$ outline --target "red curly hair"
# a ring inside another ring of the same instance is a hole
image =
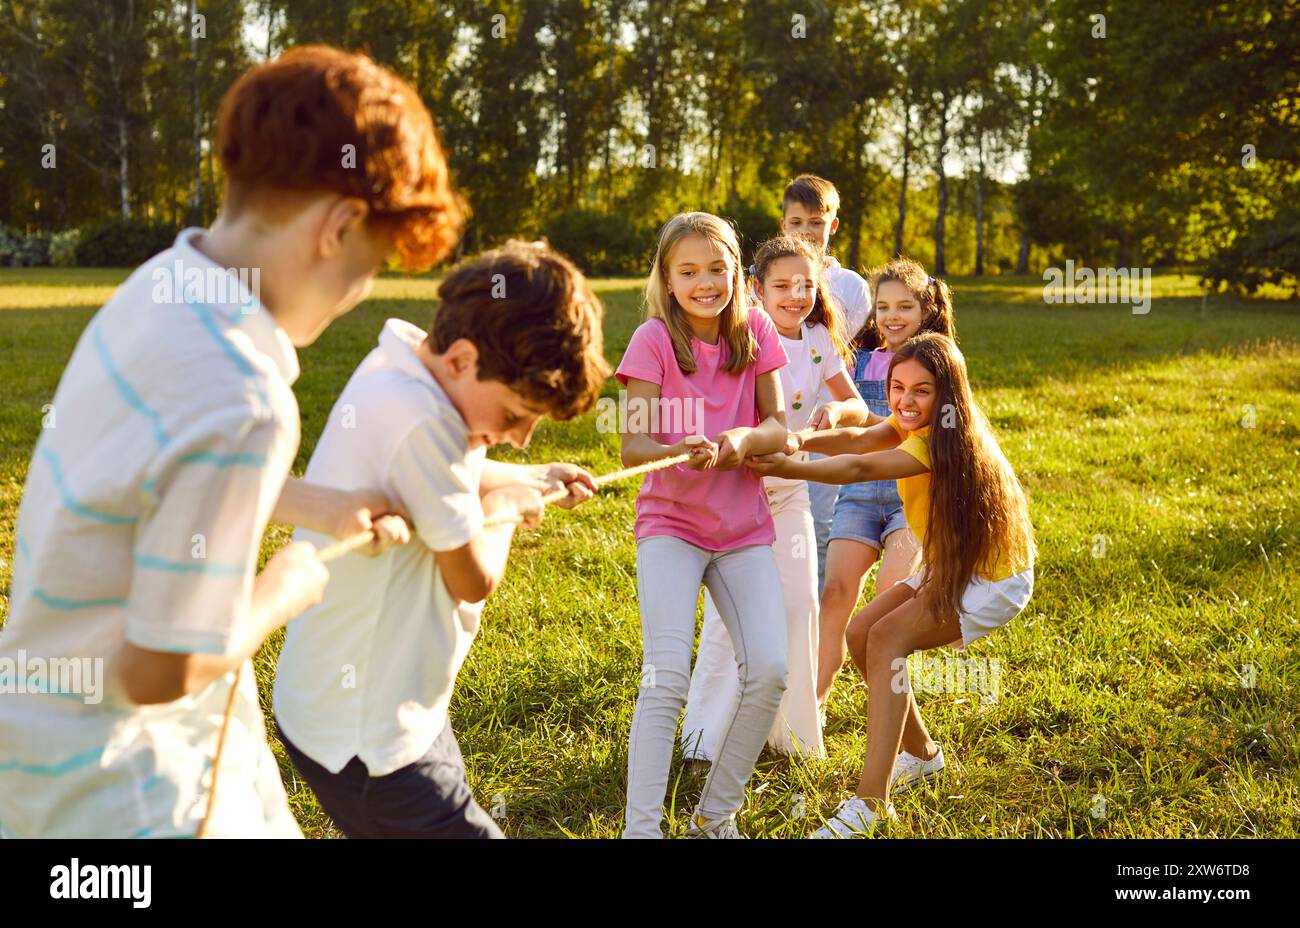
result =
[[[217,148],[226,179],[226,212],[234,214],[253,203],[272,207],[301,198],[297,195],[327,190],[366,201],[370,210],[368,224],[390,234],[399,262],[409,270],[423,270],[444,259],[456,246],[468,209],[452,186],[444,152],[431,117],[413,87],[366,56],[323,45],[296,47],[242,75],[224,96],[218,116]]]

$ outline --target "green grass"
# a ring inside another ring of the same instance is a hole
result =
[[[920,695],[922,712],[951,760],[943,780],[897,797],[902,836],[1297,836],[1300,711],[1300,303],[1214,296],[1203,314],[1195,279],[1161,276],[1149,315],[1134,315],[1125,307],[1045,305],[1039,280],[955,280],[958,324],[978,396],[1029,493],[1041,549],[1034,599],[1018,620],[971,648],[971,655],[1001,660],[1001,696],[992,705],[962,694]],[[475,793],[486,808],[498,804],[509,836],[614,836],[620,829],[628,733],[641,660],[632,525],[636,485],[627,483],[575,512],[552,511],[540,530],[519,536],[506,582],[485,610],[483,630],[460,677],[451,712]],[[123,272],[0,270],[0,560],[0,583],[7,588],[16,506],[41,417],[77,337]],[[865,744],[865,689],[855,672],[845,670],[829,703],[828,760],[810,763],[763,755],[740,822],[749,835],[804,836],[855,782]],[[427,324],[435,282],[427,278],[385,278],[373,298],[301,354],[302,470],[333,400],[389,315]],[[527,454],[504,453],[511,460],[571,459],[599,473],[619,466],[615,436],[597,433],[591,414],[574,423],[541,425]],[[616,362],[638,320],[635,281],[602,281],[609,358]],[[280,755],[292,803],[308,835],[334,834],[314,799]],[[670,833],[680,833],[699,790],[673,766]],[[269,697],[277,640],[259,655],[258,675],[264,699]],[[264,554],[285,542],[287,529],[273,527]]]

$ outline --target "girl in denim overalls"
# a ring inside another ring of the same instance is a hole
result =
[[[827,556],[826,579],[820,602],[818,700],[824,706],[845,656],[845,629],[861,595],[866,574],[877,559],[881,562],[876,582],[876,595],[915,573],[921,551],[906,522],[895,480],[845,485],[837,498]],[[956,338],[951,291],[943,281],[931,277],[914,261],[898,258],[870,274],[874,305],[854,342],[854,383],[875,419],[890,416],[886,378],[893,353],[918,332],[932,331]],[[919,748],[926,742],[923,736],[914,740],[904,737],[902,758],[910,744]],[[840,416],[837,425],[853,425]],[[907,735],[915,734],[915,726],[908,724]],[[909,715],[916,715],[914,706],[909,706]]]

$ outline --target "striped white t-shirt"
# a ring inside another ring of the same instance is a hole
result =
[[[118,689],[111,659],[124,642],[156,651],[224,653],[246,619],[261,539],[300,443],[298,409],[291,387],[299,368],[292,343],[253,294],[259,277],[226,273],[193,246],[202,229],[187,229],[174,245],[136,270],[88,324],[63,373],[30,463],[18,518],[8,620],[0,635],[0,834],[12,836],[158,837],[194,835],[204,811],[218,731],[235,674],[218,679],[201,691],[165,705],[135,706]],[[265,734],[252,668],[246,664],[223,754],[220,794],[209,829],[212,835],[298,835]]]

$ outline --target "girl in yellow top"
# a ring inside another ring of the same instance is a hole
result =
[[[896,478],[907,522],[923,547],[922,570],[874,599],[850,623],[847,634],[848,651],[869,685],[868,750],[855,797],[845,800],[815,837],[845,837],[867,832],[895,813],[887,800],[905,727],[912,728],[908,742],[926,744],[920,769],[902,772],[911,782],[937,770],[923,768],[941,753],[928,736],[903,672],[908,654],[953,643],[963,647],[1020,614],[1032,594],[1035,545],[1024,492],[971,394],[964,359],[952,339],[936,333],[923,333],[909,340],[894,356],[887,376],[891,417],[871,427],[825,430],[804,441],[802,448],[833,456],[805,463],[777,454],[750,459],[746,464],[761,474],[841,484]]]

